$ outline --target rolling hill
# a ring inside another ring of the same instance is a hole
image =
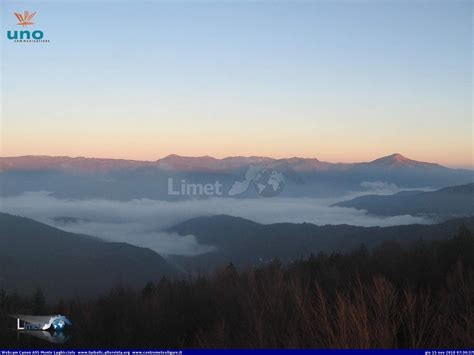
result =
[[[265,225],[241,218],[224,215],[194,218],[172,227],[168,231],[183,235],[194,235],[201,244],[212,245],[216,247],[216,251],[192,257],[175,256],[169,259],[188,270],[212,270],[216,267],[231,262],[239,266],[246,267],[253,266],[268,262],[275,258],[287,262],[321,252],[334,252],[349,251],[363,244],[370,248],[388,241],[397,241],[403,244],[413,243],[420,239],[429,240],[448,238],[456,233],[460,226],[464,223],[469,229],[474,229],[474,217],[449,220],[443,223],[431,225],[423,225],[419,224],[387,227],[362,227],[347,225],[330,225],[320,226],[307,223],[298,224],[288,223],[280,223]]]
[[[95,238],[66,232],[26,218],[0,213],[0,289],[11,291],[17,291],[22,294],[32,292],[38,287],[42,289],[48,299],[56,299],[62,297],[69,298],[81,296],[94,296],[120,284],[132,287],[141,287],[150,280],[159,280],[162,275],[175,275],[175,270],[159,255],[151,250],[122,243],[114,243],[104,242]]]
[[[358,197],[348,201],[338,202],[335,206],[355,208],[368,211],[371,214],[385,216],[405,215],[424,216],[437,219],[444,220],[451,218],[470,216],[474,216],[474,183],[448,187],[435,191],[428,192],[416,191],[404,191],[396,194],[383,196],[377,195],[369,195]]]

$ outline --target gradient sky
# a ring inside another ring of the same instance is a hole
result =
[[[171,153],[194,156],[263,155],[278,157],[302,156],[331,161],[363,161],[398,152],[417,160],[432,161],[451,166],[473,167],[472,78],[472,1],[219,1],[31,1],[22,2],[1,0],[1,87],[2,91],[1,156],[36,154],[128,158],[153,160]],[[6,31],[18,29],[13,12],[37,11],[32,29],[40,29],[51,42],[43,44],[19,44],[6,40]]]

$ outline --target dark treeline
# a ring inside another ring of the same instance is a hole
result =
[[[0,293],[0,343],[2,347],[54,346],[24,334],[18,342],[16,332],[8,329],[12,321],[6,316],[12,313],[63,314],[73,321],[72,336],[66,347],[91,347],[180,348],[193,347],[216,348],[240,347],[289,348],[418,348],[429,347],[456,348],[474,347],[474,236],[467,228],[461,227],[457,236],[428,244],[421,241],[408,247],[390,241],[371,251],[363,246],[349,254],[318,255],[285,266],[276,261],[264,267],[246,271],[238,271],[231,265],[216,271],[212,277],[193,277],[186,280],[171,280],[164,278],[154,283],[150,282],[139,291],[118,287],[98,299],[65,301],[49,306],[39,290],[31,297],[26,298],[13,294]]]

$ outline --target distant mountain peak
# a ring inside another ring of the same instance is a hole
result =
[[[389,156],[389,157],[396,160],[401,161],[406,161],[411,159],[406,158],[406,157],[399,153],[395,153]]]
[[[194,159],[194,160],[205,159],[209,159],[216,160],[216,158],[209,156],[210,155],[191,157],[192,156],[183,156],[175,154],[171,154],[166,156],[165,157],[158,160],[158,161],[163,160],[185,160],[185,159],[189,160]]]
[[[395,153],[387,156],[382,157],[370,162],[371,165],[379,166],[392,167],[432,167],[436,166],[439,167],[439,165],[437,164],[430,163],[413,160],[406,157],[399,153]]]
[[[393,161],[400,162],[415,161],[406,157],[399,153],[395,153],[393,154],[379,158],[373,161],[373,162],[380,161]]]
[[[294,157],[290,157],[292,158],[281,159],[291,163],[295,163],[310,162],[317,163],[321,162],[319,159],[315,158],[308,158]]]
[[[161,158],[157,160],[172,159],[176,159],[181,158],[181,156],[176,154],[170,154],[162,158]]]

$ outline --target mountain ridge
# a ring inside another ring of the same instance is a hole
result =
[[[355,162],[347,163],[322,161],[317,158],[292,157],[288,158],[275,158],[263,156],[230,156],[222,158],[216,158],[208,155],[202,156],[184,156],[173,154],[154,160],[142,160],[107,158],[57,156],[39,155],[29,155],[9,157],[0,157],[0,171],[19,170],[61,169],[66,170],[90,170],[94,168],[98,170],[129,169],[144,167],[160,167],[181,170],[197,169],[218,170],[237,168],[251,164],[267,164],[276,165],[287,164],[301,170],[337,168],[345,167],[366,166],[400,168],[430,167],[443,169],[462,170],[470,170],[466,169],[451,168],[435,163],[419,161],[408,158],[398,153],[394,153],[368,162]]]
[[[328,163],[315,158],[301,158],[295,157],[280,159],[255,156],[246,157],[238,156],[219,159],[208,156],[198,157],[185,157],[173,155],[154,161],[115,160],[109,159],[32,156],[0,158],[0,196],[16,196],[28,191],[50,191],[57,197],[78,198],[103,198],[115,200],[125,200],[145,198],[174,201],[187,199],[194,197],[170,195],[168,189],[169,179],[195,184],[205,184],[219,182],[223,185],[224,197],[233,185],[246,179],[249,172],[260,170],[254,178],[263,179],[274,170],[284,176],[284,188],[280,190],[279,197],[327,197],[344,196],[351,192],[372,190],[371,185],[400,187],[412,189],[437,188],[474,182],[474,170],[448,168],[437,164],[414,161],[398,154],[393,154],[370,162],[350,163]],[[252,187],[238,197],[243,198],[258,197],[258,190]]]

